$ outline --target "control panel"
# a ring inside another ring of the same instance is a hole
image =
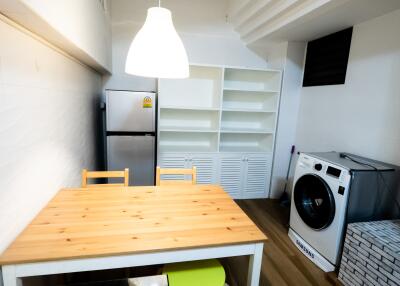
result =
[[[326,173],[326,174],[334,177],[339,178],[341,174],[341,170],[333,167],[332,166],[328,166]]]

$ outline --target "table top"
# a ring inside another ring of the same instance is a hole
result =
[[[57,194],[6,250],[0,257],[0,265],[45,261],[121,255],[172,250],[260,242],[268,239],[221,187],[209,185],[177,186],[130,187],[62,189]]]

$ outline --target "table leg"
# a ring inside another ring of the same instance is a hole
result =
[[[249,264],[248,275],[247,282],[247,286],[258,286],[259,284],[262,260],[263,252],[263,243],[259,243],[255,244],[255,249],[254,254],[250,255]]]
[[[16,277],[15,270],[15,266],[11,265],[6,265],[1,267],[1,281],[0,286],[22,286],[22,279]]]

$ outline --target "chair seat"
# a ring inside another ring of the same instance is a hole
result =
[[[163,273],[168,275],[169,286],[206,286],[223,286],[225,282],[225,273],[224,269],[218,260],[213,259],[211,260],[205,260],[171,264],[166,265],[163,270]]]

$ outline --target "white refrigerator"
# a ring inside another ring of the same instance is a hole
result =
[[[156,140],[156,94],[149,92],[138,92],[128,91],[106,90],[106,117],[107,151],[107,166],[108,170],[122,170],[128,167],[130,172],[129,185],[154,185],[155,156]]]

